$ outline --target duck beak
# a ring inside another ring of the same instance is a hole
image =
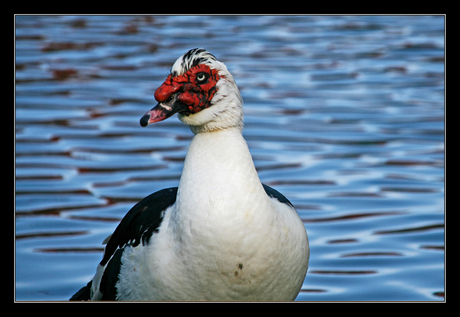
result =
[[[151,123],[162,121],[168,118],[174,114],[178,112],[185,111],[187,110],[187,106],[181,102],[177,100],[177,93],[171,95],[166,101],[158,103],[154,108],[144,114],[144,115],[140,120],[140,126],[144,127]]]

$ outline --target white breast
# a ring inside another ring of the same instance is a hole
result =
[[[307,270],[309,255],[308,240],[304,226],[294,209],[267,195],[259,179],[246,144],[239,129],[228,129],[217,132],[199,133],[194,137],[187,155],[175,205],[168,209],[158,234],[143,252],[135,248],[123,255],[123,262],[117,287],[124,300],[156,299],[165,300],[293,300],[298,294]],[[143,286],[143,290],[127,290],[134,281]],[[143,266],[128,264],[143,262]],[[151,276],[151,280],[144,277]]]

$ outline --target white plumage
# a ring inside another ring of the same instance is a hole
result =
[[[308,267],[309,255],[308,239],[303,223],[290,203],[282,194],[260,182],[247,145],[241,133],[243,122],[242,99],[233,78],[224,65],[203,49],[194,49],[181,56],[174,64],[171,71],[178,79],[182,76],[190,81],[194,75],[185,76],[198,65],[205,64],[212,70],[217,70],[218,78],[214,95],[206,107],[195,113],[185,110],[184,105],[171,99],[159,101],[169,107],[156,107],[147,113],[143,120],[148,123],[162,120],[172,115],[164,112],[172,108],[179,112],[179,119],[190,127],[195,134],[188,151],[178,189],[171,189],[153,194],[134,206],[109,240],[104,257],[93,280],[71,299],[76,300],[86,299],[147,300],[211,301],[244,300],[294,300],[300,291]],[[173,96],[178,100],[187,88],[181,87]],[[165,81],[162,87],[166,91],[176,84]]]

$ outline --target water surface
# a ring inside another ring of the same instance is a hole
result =
[[[16,300],[66,300],[92,278],[103,251],[102,240],[114,230],[120,220],[135,203],[152,192],[178,184],[192,132],[175,117],[145,128],[139,127],[139,118],[155,104],[154,91],[165,79],[174,60],[191,48],[204,47],[226,64],[236,80],[245,101],[245,135],[262,181],[280,191],[292,201],[305,224],[310,238],[311,256],[309,271],[297,301],[400,301],[444,301],[444,16],[16,16],[16,218]]]

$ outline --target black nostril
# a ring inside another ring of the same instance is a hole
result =
[[[170,95],[165,101],[165,103],[169,103],[173,101],[174,98],[173,95]]]

